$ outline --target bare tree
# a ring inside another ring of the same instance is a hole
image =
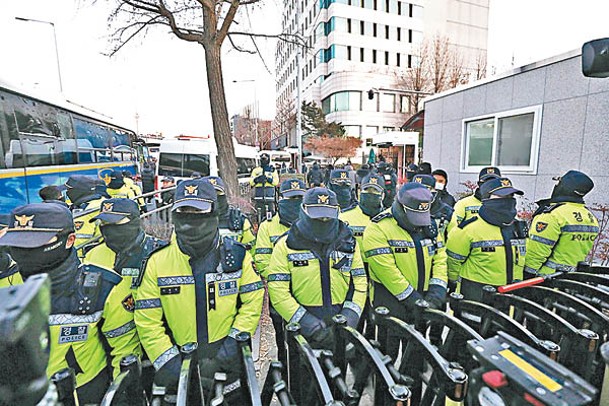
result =
[[[293,99],[287,99],[282,102],[278,103],[276,107],[276,112],[275,119],[273,120],[271,133],[273,138],[276,138],[283,135],[290,134],[296,127],[296,113]]]
[[[449,67],[448,76],[446,82],[446,88],[454,88],[462,84],[467,83],[468,79],[468,73],[464,61],[463,55],[456,49],[452,49],[450,53],[449,58],[451,59]]]
[[[430,48],[429,68],[430,72],[431,89],[433,93],[437,93],[447,88],[447,78],[449,74],[451,62],[451,51],[448,37],[444,37],[438,34],[433,37]]]
[[[239,190],[234,149],[231,137],[222,70],[222,46],[227,39],[237,51],[260,54],[255,38],[277,38],[302,45],[299,35],[288,34],[259,34],[241,30],[231,30],[235,18],[240,10],[256,4],[259,0],[113,0],[115,4],[109,18],[110,24],[117,28],[112,37],[113,45],[110,55],[114,54],[134,38],[154,27],[169,28],[170,32],[181,40],[198,44],[202,47],[205,55],[206,71],[214,134],[219,154],[218,167],[231,195],[236,196]],[[244,38],[251,41],[249,47],[235,39]]]
[[[399,72],[396,79],[397,87],[413,91],[413,94],[409,95],[409,109],[408,114],[416,112],[420,100],[429,89],[430,84],[428,71],[429,49],[429,45],[427,41],[423,41],[416,47],[412,56],[412,66],[405,70]]]
[[[486,52],[480,51],[479,51],[476,57],[474,75],[475,80],[479,80],[485,78],[487,75],[487,56]]]

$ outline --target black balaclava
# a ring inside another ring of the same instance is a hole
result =
[[[279,218],[281,223],[287,226],[291,226],[299,217],[302,201],[302,197],[297,198],[287,198],[279,200],[278,204],[278,208]]]
[[[266,156],[262,156],[260,159],[260,163],[262,168],[266,168],[268,167],[270,163],[270,159]]]
[[[351,187],[348,185],[342,185],[331,183],[330,182],[329,189],[336,193],[338,203],[341,209],[349,208],[352,204],[352,200]]]
[[[571,188],[565,187],[562,181],[559,181],[554,187],[551,195],[550,202],[565,202],[580,203],[584,203],[584,195],[579,195]]]
[[[12,259],[9,253],[8,247],[0,247],[0,273],[4,272],[9,269],[10,265],[11,265]]]
[[[406,214],[402,205],[396,199],[393,203],[391,207],[391,212],[393,216],[396,220],[399,226],[407,231],[411,232],[415,231],[418,227],[412,224],[407,218]]]
[[[52,271],[64,262],[70,255],[73,249],[66,249],[66,243],[69,236],[72,232],[62,232],[57,235],[57,240],[51,243],[35,248],[26,248],[10,247],[10,255],[20,267],[20,272],[24,278],[34,275],[44,273],[52,274]]]
[[[223,195],[217,195],[217,208],[216,210],[219,217],[219,218],[223,218],[227,216],[229,207],[228,201],[226,195],[222,194]]]
[[[125,185],[124,180],[122,174],[115,174],[111,181],[108,183],[107,187],[111,189],[119,189],[123,187]]]
[[[485,199],[482,201],[482,205],[479,211],[479,214],[482,219],[491,224],[501,227],[509,226],[513,223],[517,214],[516,203],[516,199],[512,197],[504,197],[506,198]]]
[[[141,222],[139,216],[124,224],[102,224],[100,227],[100,231],[104,239],[105,244],[113,251],[116,253],[126,252],[130,248],[139,245],[142,241],[145,235],[141,228]]]
[[[219,220],[216,214],[187,213],[173,212],[173,221],[175,228],[177,242],[181,251],[193,258],[200,258],[206,255],[213,248],[217,240]]]
[[[367,192],[361,191],[360,196],[359,205],[363,213],[370,217],[374,217],[382,211],[383,207],[382,203],[383,201],[383,195],[374,193]]]
[[[298,222],[296,222],[296,226],[301,234],[313,242],[324,244],[329,244],[337,238],[339,226],[339,222],[338,218],[333,218],[326,220],[315,219],[308,216],[304,210],[300,210]]]

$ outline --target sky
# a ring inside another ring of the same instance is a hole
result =
[[[144,133],[162,133],[167,136],[212,134],[212,127],[206,81],[203,49],[198,45],[179,40],[162,28],[152,31],[145,37],[139,37],[111,58],[103,55],[110,49],[108,21],[111,0],[97,1],[93,6],[90,0],[0,0],[0,37],[2,41],[0,80],[43,94],[59,94],[58,54],[63,95],[66,99],[106,115],[110,121]],[[488,54],[489,66],[494,66],[497,73],[579,48],[587,40],[609,36],[609,0],[490,0]],[[261,118],[273,119],[275,104],[274,54],[276,44],[271,40],[259,40],[258,44],[267,64],[268,70],[258,56],[239,53],[226,47],[223,64],[229,115],[235,114],[257,99]],[[265,0],[252,14],[239,16],[239,30],[250,25],[258,32],[275,33],[280,32],[281,0]],[[47,23],[17,21],[15,16],[54,23],[57,42],[56,52],[52,25]]]

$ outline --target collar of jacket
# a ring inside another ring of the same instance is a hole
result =
[[[317,252],[322,245],[308,238],[308,236],[300,231],[295,225],[298,221],[297,220],[288,232],[286,243],[289,248],[295,250],[309,250]],[[354,243],[355,239],[351,231],[346,224],[339,220],[338,235],[329,246],[332,250],[346,243]]]

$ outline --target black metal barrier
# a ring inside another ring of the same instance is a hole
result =
[[[79,404],[76,392],[76,382],[74,370],[71,368],[65,368],[52,375],[50,380],[55,385],[57,394],[57,401],[63,406],[76,406]]]
[[[250,334],[246,332],[241,332],[236,337],[240,347],[241,352],[242,366],[241,386],[245,399],[249,400],[249,405],[254,406],[261,406],[262,404],[260,387],[257,380],[255,367],[250,344],[251,340]]]
[[[261,394],[261,400],[263,405],[267,406],[271,404],[274,393],[275,394],[280,405],[283,406],[291,406],[296,404],[291,394],[288,390],[288,386],[282,376],[283,368],[283,364],[278,361],[273,361],[270,365]]]
[[[123,358],[120,363],[120,369],[121,371],[111,384],[101,402],[101,406],[126,405],[146,405],[147,403],[142,384],[141,375],[141,365],[137,356],[130,355]]]
[[[471,373],[467,405],[471,406],[492,405],[562,405],[569,406],[590,405],[595,399],[598,392],[594,387],[568,369],[522,342],[507,334],[499,332],[497,336],[483,340],[471,340],[467,349],[482,366]]]
[[[399,373],[410,377],[413,381],[411,402],[418,405],[430,405],[444,402],[445,396],[454,401],[463,401],[466,395],[467,383],[467,375],[458,363],[447,361],[429,341],[413,326],[399,319],[390,316],[388,308],[378,307],[375,311],[373,322],[377,326],[378,336],[387,338],[391,335],[401,337],[404,341],[399,369]],[[425,361],[432,369],[433,382],[426,377]],[[423,395],[423,383],[427,385]],[[385,347],[381,342],[381,348]]]

